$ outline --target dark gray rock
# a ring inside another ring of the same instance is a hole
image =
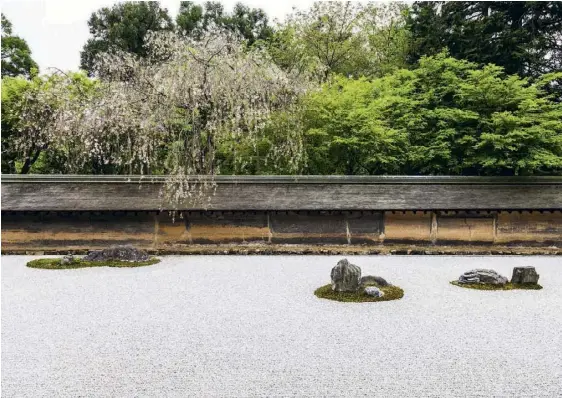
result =
[[[464,273],[459,277],[458,282],[462,284],[483,284],[502,285],[507,283],[507,278],[497,273],[496,271],[488,269],[475,269]]]
[[[384,296],[384,292],[379,289],[379,288],[372,286],[368,287],[366,287],[365,290],[364,290],[367,295],[375,297],[380,297]]]
[[[349,263],[347,259],[341,259],[338,263],[331,271],[332,289],[339,292],[354,292],[358,290],[360,286],[361,276],[361,269],[357,266]]]
[[[62,257],[60,264],[63,266],[70,265],[74,262],[74,258],[73,255],[66,255]]]
[[[364,286],[370,284],[378,284],[376,285],[383,287],[391,285],[383,278],[379,276],[366,275],[368,276],[363,276],[361,279],[361,285]]]
[[[126,261],[137,262],[146,261],[149,259],[149,255],[144,251],[137,249],[131,245],[124,245],[120,246],[112,246],[106,249],[88,252],[90,253],[82,259],[86,261],[93,261],[97,262],[104,261]]]
[[[539,279],[540,275],[536,273],[535,267],[529,266],[525,266],[523,267],[514,267],[512,276],[511,283],[518,284],[537,284]]]

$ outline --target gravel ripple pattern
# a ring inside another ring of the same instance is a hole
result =
[[[375,303],[343,303],[315,298],[313,290],[329,282],[330,270],[342,256],[170,256],[154,266],[135,268],[92,268],[58,271],[26,268],[24,264],[36,256],[2,256],[2,397],[428,397],[562,397],[562,261],[561,257],[348,256],[349,261],[362,267],[363,274],[381,275],[406,290],[403,300]],[[462,272],[475,268],[492,268],[508,276],[514,266],[536,265],[543,291],[475,291],[450,285]]]

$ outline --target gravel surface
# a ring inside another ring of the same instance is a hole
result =
[[[349,260],[363,268],[363,274],[376,274],[405,289],[405,297],[398,301],[374,303],[342,303],[319,299],[313,295],[314,289],[329,282],[330,269],[342,256],[216,256],[166,257],[157,265],[132,269],[114,268],[93,268],[58,271],[26,268],[31,256],[2,256],[2,397],[363,397],[562,397],[562,257],[524,257],[348,256]],[[475,291],[452,286],[448,282],[471,268],[493,268],[509,278],[513,266],[536,265],[543,291]]]

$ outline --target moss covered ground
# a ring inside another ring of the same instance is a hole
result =
[[[314,294],[320,298],[343,302],[371,302],[388,301],[400,299],[404,296],[404,291],[400,287],[394,286],[389,286],[381,287],[375,284],[371,284],[363,286],[356,292],[336,292],[332,290],[332,286],[330,283],[315,290]],[[365,294],[364,287],[368,286],[375,286],[385,293],[383,297],[375,297]]]
[[[135,267],[152,265],[160,262],[160,259],[156,258],[152,258],[146,261],[140,262],[118,261],[100,261],[102,262],[85,261],[81,259],[75,259],[71,264],[65,265],[61,265],[61,258],[47,258],[45,259],[39,259],[33,260],[27,263],[27,266],[31,268],[50,269],[73,269],[91,267]]]

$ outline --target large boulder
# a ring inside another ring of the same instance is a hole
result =
[[[341,259],[331,271],[332,289],[338,292],[355,292],[359,289],[361,281],[361,269],[357,266],[349,263],[347,259]]]
[[[522,267],[514,267],[512,276],[511,283],[518,284],[537,284],[539,279],[539,274],[536,273],[535,267],[529,266],[524,266]]]
[[[379,276],[366,275],[368,276],[363,276],[361,279],[361,285],[363,286],[371,284],[375,284],[381,287],[389,286],[390,284],[383,278]]]
[[[82,260],[95,262],[108,261],[123,261],[140,262],[149,260],[149,255],[145,252],[136,248],[131,245],[117,245],[102,250],[92,251],[87,254]]]
[[[473,269],[473,270],[466,272],[459,277],[458,282],[462,284],[482,284],[503,285],[507,283],[507,278],[497,273],[496,271],[488,269]]]

